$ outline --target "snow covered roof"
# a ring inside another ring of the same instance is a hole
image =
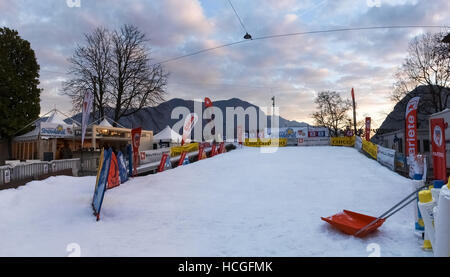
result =
[[[182,136],[171,129],[170,126],[165,126],[167,127],[158,133],[159,134],[154,135],[153,140],[170,140],[176,142],[181,142],[182,138]]]

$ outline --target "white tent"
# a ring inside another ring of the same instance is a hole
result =
[[[98,126],[109,127],[113,127],[110,123],[105,117],[99,124]]]
[[[156,141],[161,141],[159,140],[166,141],[170,141],[178,143],[180,143],[182,139],[182,136],[174,131],[168,126],[166,126],[166,128],[161,131],[157,134],[153,136],[153,140]]]

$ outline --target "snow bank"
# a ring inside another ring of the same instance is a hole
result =
[[[413,233],[413,217],[411,208],[407,208],[387,220],[380,230],[364,239],[360,239],[342,234],[320,219],[345,209],[377,216],[386,210],[410,192],[409,181],[361,154],[352,148],[330,147],[291,147],[279,149],[275,154],[263,154],[254,148],[244,148],[178,168],[153,175],[139,177],[106,192],[100,221],[96,222],[90,205],[94,189],[95,177],[51,177],[43,181],[32,182],[21,188],[0,191],[0,256],[67,256],[66,246],[71,243],[76,243],[80,246],[81,256],[368,256],[367,248],[370,243],[379,244],[381,256],[432,256],[420,249],[421,243]]]

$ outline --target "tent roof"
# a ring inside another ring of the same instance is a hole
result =
[[[174,141],[181,142],[182,138],[182,136],[174,131],[168,126],[165,127],[167,128],[165,128],[153,137],[153,140],[170,140]]]
[[[38,126],[36,126],[33,130],[27,133],[20,136],[15,137],[14,140],[17,141],[24,141],[35,140],[37,139],[40,132],[40,127]]]
[[[97,125],[99,126],[108,127],[112,127],[112,126],[109,121],[105,118]]]
[[[64,121],[66,118],[62,116],[62,114],[55,109],[51,115],[47,118],[45,122],[48,123],[62,124],[69,125]]]

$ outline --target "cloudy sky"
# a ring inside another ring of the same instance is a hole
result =
[[[377,126],[394,105],[387,99],[393,83],[392,73],[404,61],[408,42],[415,36],[426,31],[439,31],[439,29],[420,29],[371,30],[316,34],[250,41],[166,63],[165,67],[170,73],[167,98],[201,99],[207,96],[214,100],[237,97],[260,106],[271,106],[271,95],[276,95],[281,115],[288,119],[313,123],[310,117],[315,108],[313,101],[317,92],[324,90],[336,90],[346,97],[350,97],[350,88],[355,87],[358,105],[358,117],[372,116]],[[155,63],[199,50],[242,40],[244,32],[227,0],[80,0],[80,7],[69,7],[67,0],[0,0],[0,25],[17,29],[22,37],[30,41],[41,67],[41,86],[44,90],[42,94],[41,113],[45,113],[54,107],[69,113],[71,109],[70,99],[60,94],[61,84],[67,77],[68,59],[78,43],[83,43],[83,34],[101,26],[114,29],[126,23],[136,25],[148,36],[151,56]],[[340,28],[397,25],[449,25],[450,1],[446,0],[277,0],[231,0],[234,6],[252,37]]]

